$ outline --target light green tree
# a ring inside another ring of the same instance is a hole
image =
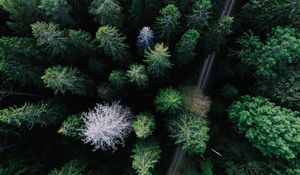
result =
[[[65,136],[77,139],[80,139],[80,129],[82,129],[83,122],[82,118],[78,115],[74,114],[76,115],[71,115],[66,118],[62,124],[58,132],[59,133]]]
[[[260,150],[262,154],[269,157],[273,157],[285,159],[289,160],[297,157],[300,153],[300,120],[300,116],[299,112],[294,112],[289,109],[280,107],[271,102],[267,99],[262,97],[257,97],[243,96],[240,100],[234,101],[228,110],[230,120],[234,123],[236,128],[239,133],[244,134],[247,139],[253,144],[253,146]]]
[[[183,96],[180,91],[178,91],[172,88],[162,88],[164,89],[160,89],[158,94],[155,98],[154,103],[156,107],[156,110],[163,113],[175,114],[180,112],[182,110],[184,102],[184,100]]]
[[[153,115],[149,113],[145,112],[143,113],[141,113],[136,116],[135,117],[135,118],[132,125],[134,131],[137,137],[140,138],[144,139],[152,135],[155,128],[155,120]]]
[[[148,83],[149,79],[147,74],[145,66],[140,64],[133,64],[129,66],[129,70],[127,70],[127,75],[129,79],[130,82],[138,86],[139,87],[145,87]]]
[[[60,168],[56,168],[49,173],[48,175],[83,175],[87,167],[87,163],[83,162],[83,161],[78,159],[74,159],[66,163]]]

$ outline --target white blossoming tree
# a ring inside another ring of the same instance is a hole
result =
[[[89,143],[94,146],[94,151],[98,149],[107,150],[113,150],[113,151],[117,150],[117,145],[124,145],[124,140],[130,133],[132,129],[131,126],[132,119],[132,115],[128,107],[124,107],[117,102],[113,102],[111,105],[107,104],[97,104],[94,109],[82,114],[82,119],[83,117],[84,124],[81,135],[82,135],[84,143]]]

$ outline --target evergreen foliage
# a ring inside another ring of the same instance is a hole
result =
[[[51,22],[50,23],[42,22],[37,22],[31,25],[32,29],[33,36],[35,37],[37,41],[37,45],[47,51],[50,55],[55,56],[65,56],[68,50],[67,43],[67,37],[66,37],[64,32],[60,30],[58,25]]]
[[[213,175],[213,168],[211,160],[208,159],[208,160],[203,161],[201,164],[201,175]]]
[[[48,175],[83,175],[87,167],[87,164],[80,160],[76,159],[70,161],[69,162],[64,164],[60,169],[57,169],[57,168],[51,171]]]
[[[186,65],[188,63],[193,59],[196,54],[195,51],[197,44],[197,40],[199,39],[200,35],[198,31],[193,29],[189,29],[191,30],[186,31],[182,37],[181,37],[176,46],[177,46],[176,63],[180,66]]]
[[[140,30],[137,40],[137,45],[143,52],[146,49],[151,48],[153,44],[154,34],[151,28],[149,27],[144,27]]]
[[[85,56],[88,55],[96,49],[94,45],[93,40],[91,34],[82,30],[69,30],[68,37],[68,41],[71,46],[75,52],[76,54],[80,54]]]
[[[90,84],[91,86],[91,82],[86,75],[81,73],[77,68],[73,67],[52,66],[54,67],[49,68],[45,71],[45,75],[42,78],[47,87],[53,89],[55,94],[60,93],[65,94],[69,91],[71,94],[80,95],[87,95],[88,90]]]
[[[111,57],[115,61],[127,61],[126,58],[128,57],[128,53],[127,48],[128,50],[128,45],[124,43],[125,39],[125,37],[120,34],[118,29],[114,27],[108,26],[103,26],[99,28],[96,34],[96,38],[98,42],[100,48],[103,49],[104,53]]]
[[[127,82],[127,80],[126,73],[124,71],[120,70],[113,70],[109,75],[109,81],[112,86],[113,87],[117,89],[121,89],[124,88]]]
[[[123,16],[121,12],[123,10],[122,9],[117,0],[93,0],[90,6],[90,10],[89,11],[94,17],[95,21],[102,25],[107,25],[117,27],[121,27],[122,23]]]
[[[147,71],[156,79],[158,79],[164,77],[168,71],[172,66],[172,64],[169,59],[170,58],[170,54],[168,50],[168,47],[165,47],[163,43],[159,43],[161,44],[157,44],[154,46],[154,50],[150,49],[150,50],[145,52],[145,57],[147,58],[143,61],[147,64]]]
[[[203,28],[208,26],[208,21],[210,17],[210,11],[212,6],[210,0],[196,0],[194,3],[192,12],[189,16],[188,14],[187,20],[188,26],[195,29],[202,30]]]
[[[41,4],[38,7],[43,10],[44,10],[46,15],[51,17],[55,21],[61,23],[70,24],[74,23],[74,22],[70,14],[71,12],[71,7],[68,3],[67,0],[41,0]]]
[[[42,127],[46,127],[50,124],[55,123],[64,113],[63,106],[55,101],[51,100],[48,101],[43,101],[35,103],[26,103],[23,105],[19,107],[15,106],[7,108],[0,110],[0,121],[9,124],[17,126],[25,126],[31,130],[34,126],[39,125]]]
[[[243,96],[240,101],[236,101],[228,108],[229,117],[235,125],[240,134],[245,134],[245,136],[255,147],[261,151],[263,155],[285,159],[292,159],[296,158],[299,154],[300,150],[299,143],[300,123],[299,112],[295,112],[288,109],[277,106],[273,103],[271,103],[267,98],[257,97]]]
[[[133,159],[132,166],[132,167],[136,172],[139,175],[151,175],[154,168],[160,158],[161,152],[160,146],[155,142],[143,141],[145,142],[139,142],[135,144],[133,149],[132,152],[131,158]]]
[[[16,160],[11,160],[9,161],[7,166],[0,164],[0,175],[18,175],[33,174],[37,173],[40,168],[40,165],[38,164],[31,165],[29,166],[25,164],[27,163],[25,159],[18,159]]]
[[[58,131],[58,133],[62,134],[62,135],[77,139],[81,138],[80,137],[80,130],[82,129],[83,121],[81,117],[77,115],[71,115],[66,118],[66,119],[62,124],[62,125]]]
[[[163,88],[162,90],[161,88],[158,94],[155,98],[154,105],[155,103],[156,109],[157,111],[165,113],[174,114],[175,114],[181,111],[183,106],[184,101],[183,96],[180,92],[172,88]]]
[[[181,145],[183,149],[189,153],[200,154],[204,153],[204,152],[206,148],[206,144],[209,139],[209,135],[208,134],[209,130],[207,122],[202,116],[199,116],[189,112],[184,112],[168,123],[168,128],[170,133],[170,137],[175,139],[175,143]]]
[[[129,66],[129,70],[127,70],[127,75],[129,79],[129,81],[139,87],[145,87],[148,83],[149,79],[147,74],[145,66],[140,64],[133,64]]]
[[[240,38],[238,43],[241,45],[242,49],[238,52],[238,56],[242,61],[246,65],[253,67],[256,75],[268,78],[276,77],[278,73],[282,73],[286,72],[286,69],[289,64],[296,63],[299,61],[300,47],[300,38],[298,34],[295,29],[287,27],[275,27],[272,31],[268,36],[268,38],[265,43],[261,42],[259,37],[252,34],[246,34],[241,38]]]
[[[155,128],[155,123],[154,116],[152,114],[145,112],[147,113],[140,113],[139,115],[135,116],[135,118],[132,125],[133,128],[137,137],[140,138],[144,139],[152,135]]]
[[[177,7],[176,6],[172,4],[169,4],[164,7],[164,8],[160,10],[159,14],[156,19],[155,22],[155,27],[157,35],[162,39],[163,39],[168,42],[176,31],[179,26],[179,20],[181,16],[181,14]]]

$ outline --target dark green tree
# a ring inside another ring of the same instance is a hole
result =
[[[136,143],[132,151],[132,153],[131,157],[133,160],[132,164],[132,168],[135,170],[138,175],[151,175],[154,168],[160,158],[161,151],[160,147],[157,142],[149,141],[143,141],[145,142],[140,142]]]
[[[86,56],[93,54],[91,53],[95,53],[96,47],[93,41],[91,34],[82,30],[69,30],[68,37],[68,42],[70,46],[70,49],[72,49],[72,54],[73,52],[75,56],[81,55],[83,57],[88,57]]]
[[[121,27],[122,25],[122,21],[123,17],[122,12],[121,14],[122,9],[117,0],[95,0],[91,3],[89,12],[94,16],[95,21],[102,25],[107,25],[117,27]]]
[[[62,124],[62,125],[58,131],[58,133],[59,133],[65,136],[77,139],[80,139],[80,129],[82,129],[83,121],[80,115],[71,115],[66,118],[66,119]]]
[[[147,71],[156,79],[162,78],[162,77],[166,76],[166,75],[168,71],[172,66],[172,65],[169,59],[171,55],[170,54],[167,47],[162,43],[161,44],[157,44],[154,46],[154,50],[150,49],[149,51],[146,51],[145,55],[146,59],[144,61],[147,65]]]
[[[183,95],[178,91],[172,88],[163,88],[162,90],[161,88],[158,94],[155,98],[154,104],[155,104],[157,111],[165,113],[174,114],[175,114],[181,111],[183,107],[184,101]]]
[[[114,27],[108,26],[104,26],[99,28],[96,34],[96,38],[99,44],[99,47],[105,51],[103,52],[109,56],[111,56],[114,61],[127,61],[126,58],[128,58],[128,45],[124,43],[124,42],[126,38],[122,35],[120,34],[118,29]]]
[[[186,31],[182,37],[181,37],[176,46],[177,47],[176,52],[176,61],[179,66],[181,66],[185,65],[191,61],[194,57],[196,55],[195,51],[197,44],[198,38],[199,40],[200,35],[198,31],[193,29],[189,29],[191,30]]]
[[[234,123],[239,133],[244,134],[247,139],[258,149],[266,156],[287,159],[287,160],[296,158],[300,154],[300,149],[299,145],[300,143],[300,123],[299,112],[295,112],[288,109],[277,106],[266,98],[258,97],[243,96],[240,100],[236,101],[229,107],[228,111],[230,120]]]
[[[164,7],[164,8],[160,10],[159,15],[156,19],[155,22],[155,27],[157,35],[162,39],[163,39],[168,42],[176,31],[179,25],[179,20],[181,16],[181,14],[177,7],[172,4],[169,4]]]
[[[174,139],[175,139],[175,144],[179,144],[182,145],[182,148],[189,153],[194,154],[203,154],[206,148],[206,144],[209,139],[209,133],[208,135],[209,130],[207,122],[202,116],[199,116],[189,112],[183,112],[174,119],[170,120],[168,124],[168,129],[170,133],[170,137]]]
[[[87,167],[87,163],[85,163],[81,160],[77,159],[76,159],[69,161],[70,162],[64,164],[61,168],[57,169],[57,168],[51,171],[48,175],[83,175]]]
[[[109,75],[109,81],[112,87],[113,87],[120,90],[120,89],[124,88],[127,82],[127,80],[126,73],[122,70],[113,70]]]
[[[65,94],[68,92],[72,94],[81,95],[87,95],[89,88],[89,87],[92,83],[90,79],[84,74],[80,72],[77,68],[73,67],[52,66],[54,67],[49,68],[45,71],[45,75],[42,78],[47,87],[53,89],[55,94],[60,93]]]
[[[153,115],[147,112],[143,112],[145,113],[141,113],[136,116],[135,117],[135,118],[132,125],[134,131],[137,137],[140,138],[144,139],[152,135],[155,128],[155,120]]]
[[[33,36],[35,37],[37,41],[37,45],[44,49],[45,50],[52,56],[65,56],[68,50],[67,42],[67,38],[65,34],[65,32],[60,30],[58,25],[53,23],[39,22],[38,22],[31,25],[32,29]]]
[[[192,12],[187,18],[187,23],[189,27],[199,30],[202,30],[203,28],[208,26],[208,21],[210,17],[211,9],[212,5],[210,0],[196,0],[193,6],[193,8]]]
[[[241,45],[242,49],[238,52],[238,56],[241,60],[243,64],[253,67],[256,75],[268,78],[276,77],[278,73],[283,73],[287,71],[288,65],[299,62],[300,46],[300,36],[295,29],[287,27],[275,27],[269,35],[265,43],[261,42],[259,37],[252,34],[253,33],[246,34],[241,38],[239,39],[238,43]]]
[[[40,3],[39,8],[43,10],[47,16],[49,16],[56,22],[66,24],[71,24],[75,22],[70,14],[72,9],[67,0],[41,0],[41,5]]]
[[[129,70],[127,70],[127,75],[129,79],[129,81],[139,87],[145,87],[148,83],[149,79],[147,74],[146,69],[144,65],[137,64],[133,64],[129,66]]]
[[[9,124],[17,126],[25,126],[30,129],[37,125],[40,125],[41,127],[45,127],[50,124],[54,123],[64,115],[64,110],[62,105],[53,100],[48,100],[50,101],[43,101],[35,103],[26,103],[23,105],[19,107],[15,106],[7,108],[0,110],[0,121]]]

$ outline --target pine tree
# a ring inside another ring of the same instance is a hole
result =
[[[65,94],[69,91],[71,94],[80,95],[87,95],[91,81],[86,75],[80,72],[77,68],[73,67],[52,66],[54,67],[49,68],[45,71],[45,75],[42,78],[47,87],[53,89],[55,94],[60,93]]]
[[[181,66],[185,65],[193,59],[196,54],[195,55],[195,51],[197,44],[197,40],[199,39],[200,35],[198,31],[193,29],[191,29],[187,31],[186,32],[180,39],[176,46],[177,46],[176,62]]]
[[[70,14],[71,12],[71,7],[68,3],[67,0],[41,0],[41,4],[39,6],[40,9],[44,10],[46,15],[52,17],[55,22],[66,24],[70,24],[74,23],[74,21],[71,16]]]
[[[129,81],[139,87],[145,87],[148,83],[149,80],[147,75],[145,66],[143,65],[135,64],[133,64],[129,66],[129,70],[127,71],[127,75],[129,79]]]
[[[138,175],[151,175],[154,168],[160,158],[161,152],[160,146],[155,142],[151,142],[147,141],[149,142],[140,142],[136,143],[132,151],[132,153],[131,157],[133,160],[132,164],[132,168],[135,170]]]
[[[59,133],[65,136],[77,139],[80,139],[80,130],[82,129],[83,121],[80,115],[69,115],[66,120],[62,123],[62,125],[58,131],[58,133]]]
[[[109,77],[109,81],[112,86],[113,87],[119,90],[125,87],[126,83],[127,83],[127,79],[126,74],[124,71],[120,70],[114,70],[110,73]]]
[[[44,49],[45,50],[52,56],[65,56],[68,50],[67,43],[67,37],[66,37],[64,32],[59,29],[59,26],[53,23],[39,22],[38,22],[31,25],[32,29],[33,36],[37,39],[37,45]]]
[[[182,145],[182,148],[189,153],[201,154],[204,153],[204,152],[206,148],[206,144],[209,138],[208,134],[209,130],[207,122],[202,116],[199,116],[189,112],[186,112],[181,114],[176,118],[169,122],[169,124],[168,128],[170,133],[170,137],[175,139],[175,143],[178,144]]]
[[[132,27],[137,28],[139,27],[141,23],[145,23],[141,21],[145,20],[143,13],[144,9],[143,11],[143,5],[142,1],[138,0],[131,0],[130,6],[129,9],[129,20],[132,25],[129,26],[134,26]]]
[[[177,27],[178,29],[179,21],[181,15],[177,7],[172,4],[169,4],[159,11],[159,16],[156,18],[155,23],[155,27],[157,35],[161,38],[168,42],[169,42],[172,36],[176,31]]]
[[[10,21],[7,22],[7,25],[13,30],[18,33],[24,34],[27,35],[29,34],[31,29],[30,25],[34,23],[40,19],[42,15],[38,7],[40,0],[28,0],[24,1],[20,0],[0,0],[0,6],[2,6],[4,10],[5,10],[10,13],[9,14]]]
[[[178,91],[172,88],[163,88],[162,90],[161,88],[158,94],[155,98],[154,104],[155,104],[157,111],[165,113],[174,114],[178,113],[182,110],[183,104],[183,95]]]
[[[196,2],[194,3],[192,12],[189,16],[188,14],[187,20],[188,26],[194,29],[201,30],[205,27],[209,26],[208,25],[208,21],[210,17],[210,11],[212,6],[210,0],[196,0]]]
[[[154,116],[152,114],[145,112],[143,113],[141,113],[136,116],[135,117],[135,118],[132,125],[133,129],[134,130],[137,137],[140,138],[144,139],[152,135],[155,128],[155,123]]]
[[[72,49],[72,53],[73,52],[75,56],[82,55],[82,57],[87,57],[87,56],[92,54],[96,50],[91,34],[82,30],[69,30],[68,37],[68,43]]]
[[[25,126],[30,129],[37,125],[40,125],[41,127],[45,127],[50,124],[57,122],[57,121],[60,117],[64,115],[64,110],[62,105],[53,100],[48,100],[50,101],[43,101],[35,103],[25,103],[23,106],[19,107],[15,106],[7,108],[0,110],[0,121],[9,124],[17,126]]]
[[[128,56],[128,44],[127,46],[124,42],[126,38],[120,34],[118,29],[114,27],[108,26],[104,26],[99,28],[96,34],[96,38],[99,44],[99,47],[105,51],[103,52],[109,56],[111,56],[114,61],[127,61],[126,59]]]
[[[144,52],[145,49],[147,49],[151,48],[153,44],[154,34],[150,27],[144,27],[140,30],[137,40],[137,46]]]
[[[166,76],[166,75],[168,71],[172,66],[172,65],[169,59],[170,57],[169,50],[168,52],[168,47],[165,47],[163,43],[159,44],[157,44],[154,46],[154,50],[150,49],[149,51],[146,51],[145,55],[146,59],[144,61],[147,65],[147,71],[156,79],[162,78],[162,77]]]
[[[48,175],[83,175],[87,167],[87,163],[85,163],[81,160],[77,159],[75,159],[66,163],[59,169],[56,168],[49,173]]]
[[[91,3],[89,12],[94,16],[95,21],[99,23],[104,26],[105,25],[107,25],[117,27],[121,27],[122,25],[122,21],[123,17],[122,12],[121,14],[122,9],[117,0],[95,0]]]

